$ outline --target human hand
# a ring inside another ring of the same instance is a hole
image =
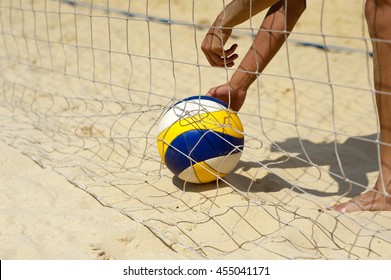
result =
[[[232,87],[227,83],[217,87],[211,88],[206,95],[214,97],[223,101],[223,102],[227,103],[230,108],[235,111],[239,111],[243,104],[245,100],[247,92],[247,90],[243,89],[235,89]]]
[[[234,44],[229,48],[225,50],[224,47],[232,32],[232,29],[226,28],[218,28],[216,23],[216,26],[212,26],[206,35],[201,45],[201,48],[210,64],[213,66],[222,67],[230,67],[234,66],[234,61],[239,57],[235,52],[238,45]]]

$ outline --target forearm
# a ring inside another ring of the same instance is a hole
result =
[[[286,39],[303,12],[306,4],[305,0],[282,0],[272,6],[266,16],[259,30],[251,48],[250,48],[237,70],[233,75],[230,81],[230,85],[237,88],[247,89],[254,81],[259,73],[261,73],[282,46]]]
[[[215,27],[231,28],[239,24],[244,22],[254,15],[258,14],[261,11],[269,7],[280,0],[234,0],[229,4],[228,4],[222,12],[218,16],[214,24]]]

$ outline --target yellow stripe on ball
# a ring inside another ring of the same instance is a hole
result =
[[[172,141],[179,135],[188,131],[195,130],[210,130],[232,136],[238,138],[243,138],[243,127],[241,122],[237,114],[231,111],[225,110],[219,110],[221,111],[210,112],[191,116],[187,118],[181,119],[176,122],[172,125],[161,132],[158,136],[158,150],[164,164],[165,163],[164,158],[167,149]]]

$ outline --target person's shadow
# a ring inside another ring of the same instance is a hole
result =
[[[299,138],[290,138],[283,142],[274,143],[286,152],[294,154],[295,157],[282,156],[274,160],[268,160],[240,161],[233,172],[224,178],[227,182],[219,184],[220,187],[231,185],[243,192],[277,192],[284,188],[288,188],[298,192],[306,192],[318,196],[344,195],[346,197],[353,197],[358,195],[365,191],[365,186],[368,186],[369,182],[367,174],[378,170],[378,148],[375,141],[377,134],[349,138],[341,144],[336,144],[332,142],[314,143],[307,140],[302,140],[300,145]],[[327,171],[332,179],[338,184],[338,191],[331,193],[320,190],[308,189],[302,187],[298,188],[293,188],[289,182],[283,180],[272,172],[265,176],[254,181],[246,176],[238,174],[235,170],[247,170],[267,165],[271,171],[275,168],[281,169],[298,168],[304,168],[312,166],[312,164],[316,165]],[[174,176],[173,182],[178,188],[193,192],[216,188],[216,181],[202,186],[188,183],[186,184]],[[271,151],[278,151],[275,147]]]

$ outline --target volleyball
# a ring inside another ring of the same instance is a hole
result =
[[[240,159],[244,144],[243,125],[237,114],[229,108],[227,104],[215,98],[207,96],[192,96],[178,102],[167,110],[160,121],[158,129],[157,146],[162,161],[172,173],[176,175],[183,181],[194,183],[209,183],[225,176],[231,172],[236,166]]]

